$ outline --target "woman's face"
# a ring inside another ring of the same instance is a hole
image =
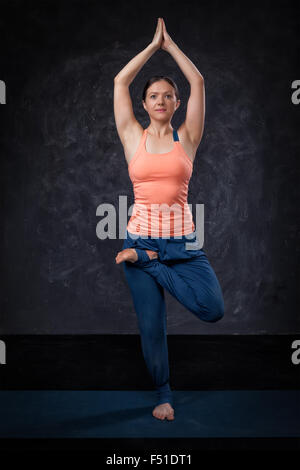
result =
[[[148,112],[150,118],[157,120],[164,121],[170,121],[174,113],[180,105],[180,100],[177,101],[174,88],[168,82],[164,80],[154,82],[147,90],[146,93],[146,98],[143,102],[144,109]],[[162,110],[164,111],[157,111]]]

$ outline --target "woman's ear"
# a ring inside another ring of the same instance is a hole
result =
[[[176,111],[178,109],[181,103],[180,99],[179,101],[178,99],[176,105]]]

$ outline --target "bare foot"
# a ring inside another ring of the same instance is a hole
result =
[[[158,419],[164,420],[166,417],[168,421],[169,420],[174,420],[174,410],[172,407],[169,403],[163,403],[165,404],[161,404],[155,407],[152,413],[152,415]]]
[[[116,260],[116,264],[118,264],[122,262],[127,261],[134,263],[138,260],[138,256],[136,250],[133,248],[128,248],[123,250],[118,253],[115,259]],[[158,258],[158,254],[154,251],[150,250],[145,250],[148,254],[150,258],[151,259]]]
[[[116,264],[119,264],[124,261],[128,261],[133,263],[138,260],[138,256],[136,250],[133,248],[127,248],[119,252],[115,258]]]

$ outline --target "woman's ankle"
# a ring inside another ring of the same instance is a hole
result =
[[[153,259],[158,257],[158,256],[157,252],[156,252],[152,250],[145,250],[147,253],[150,259]]]

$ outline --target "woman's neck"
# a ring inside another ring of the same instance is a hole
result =
[[[148,132],[150,132],[150,134],[158,138],[162,138],[169,134],[173,132],[173,128],[171,127],[170,123],[168,123],[164,125],[156,125],[151,123],[147,129]]]

